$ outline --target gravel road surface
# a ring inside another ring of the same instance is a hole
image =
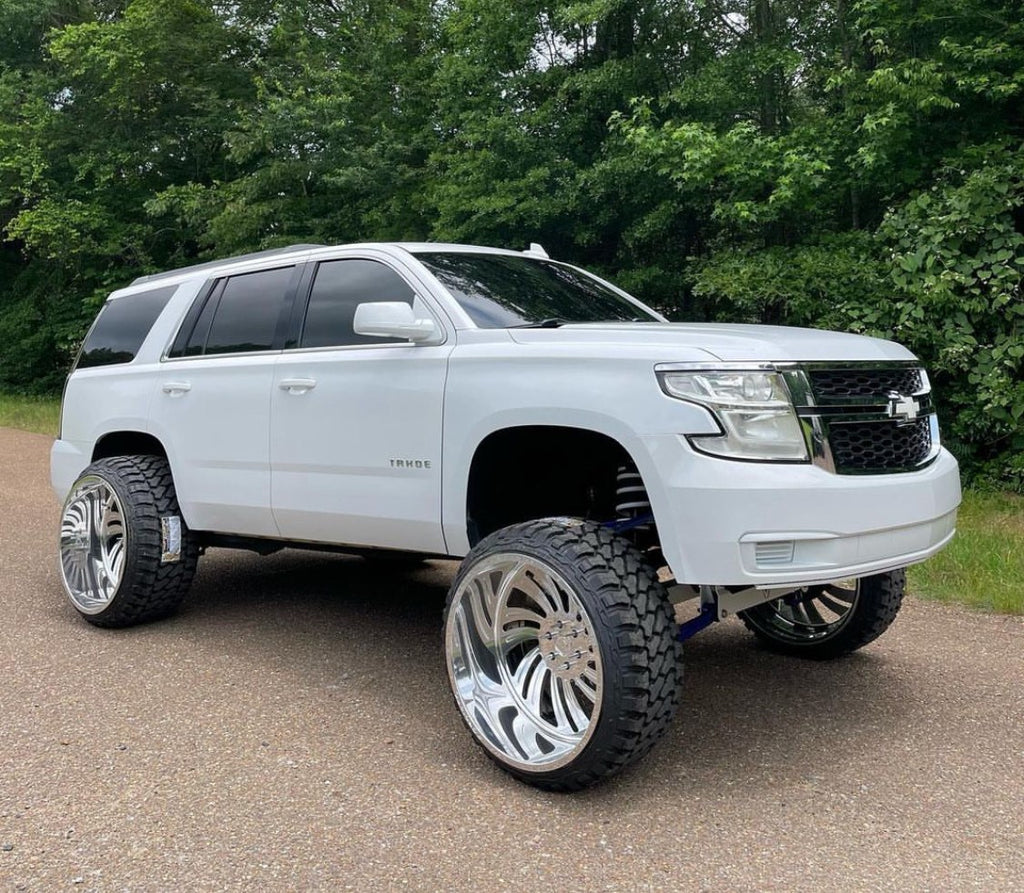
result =
[[[1024,890],[1024,623],[1019,619],[981,615],[910,600],[889,634],[851,658],[824,665],[773,656],[759,648],[738,622],[717,625],[688,644],[684,707],[671,733],[643,763],[599,788],[571,796],[538,793],[503,776],[473,745],[450,700],[440,652],[439,616],[455,564],[438,561],[405,573],[351,558],[287,551],[267,559],[223,550],[207,554],[183,611],[170,621],[124,631],[100,631],[81,621],[65,601],[55,570],[57,505],[48,485],[48,438],[0,428],[0,890],[444,889],[667,890]]]

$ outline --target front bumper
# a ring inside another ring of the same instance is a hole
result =
[[[919,472],[879,475],[836,475],[814,465],[738,462],[696,454],[681,436],[661,435],[643,438],[649,473],[644,473],[665,557],[678,583],[769,588],[816,583],[883,572],[926,560],[952,538],[961,494],[957,463],[944,448],[933,463]]]

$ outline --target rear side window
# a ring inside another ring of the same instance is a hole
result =
[[[231,277],[226,282],[212,321],[204,352],[208,354],[271,350],[283,303],[294,268],[288,267]]]
[[[329,347],[393,342],[400,339],[392,339],[359,335],[354,332],[353,321],[358,304],[374,302],[403,302],[413,305],[414,291],[395,271],[381,262],[358,259],[344,259],[321,263],[317,269],[304,322],[300,346],[304,348]]]
[[[176,290],[176,285],[135,294],[110,301],[104,304],[82,347],[76,366],[80,369],[115,364],[129,363],[134,359],[154,323]]]
[[[296,268],[290,266],[234,276],[218,282],[190,311],[169,355],[173,357],[264,351],[273,349],[284,306]]]

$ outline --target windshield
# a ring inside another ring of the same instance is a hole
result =
[[[535,325],[556,325],[566,322],[639,321],[653,322],[658,320],[643,308],[632,303],[596,280],[571,268],[549,261],[511,255],[441,252],[417,253],[418,258],[449,291],[479,328],[500,328]]]

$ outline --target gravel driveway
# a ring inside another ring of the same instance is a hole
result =
[[[821,666],[761,651],[737,621],[716,626],[688,643],[684,706],[671,733],[646,761],[597,789],[570,796],[539,793],[504,777],[471,743],[449,698],[440,651],[440,613],[455,564],[435,561],[414,572],[373,567],[359,559],[287,551],[265,559],[215,549],[206,556],[182,613],[169,621],[115,633],[91,628],[65,603],[55,571],[56,504],[47,482],[49,439],[0,428],[0,890],[339,889],[538,889],[1019,890],[1024,888],[1024,621],[910,601],[885,637],[847,660]]]

